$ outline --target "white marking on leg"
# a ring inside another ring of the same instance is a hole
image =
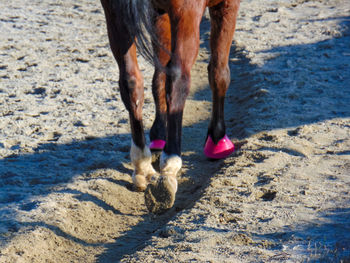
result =
[[[150,149],[146,145],[143,150],[138,147],[131,140],[131,144],[130,157],[135,170],[134,171],[132,176],[133,182],[137,188],[141,189],[139,190],[144,190],[147,186],[149,182],[152,178],[154,176],[157,174],[152,165],[152,157]]]
[[[168,155],[163,152],[161,155],[160,160],[160,164],[161,176],[165,177],[169,178],[168,179],[173,185],[175,189],[175,193],[177,191],[177,187],[178,187],[176,176],[182,166],[182,159],[177,155]]]
[[[166,153],[162,152],[160,159],[160,168],[163,176],[164,175],[176,176],[176,175],[181,168],[182,166],[182,159],[177,155],[167,155]]]

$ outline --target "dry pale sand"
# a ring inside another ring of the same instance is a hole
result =
[[[103,14],[98,1],[22,1],[0,2],[0,262],[283,262],[348,262],[350,257],[350,1],[324,0],[243,0],[241,6],[230,62],[232,83],[227,97],[226,116],[229,136],[236,142],[237,150],[233,156],[223,161],[209,162],[202,153],[211,106],[206,69],[208,58],[209,21],[207,16],[203,18],[201,30],[201,49],[193,73],[192,92],[187,103],[183,141],[184,168],[179,178],[180,187],[174,208],[160,216],[149,214],[145,208],[143,194],[132,191],[129,153],[130,135],[128,115],[123,106],[118,91],[118,69],[109,49]],[[153,120],[154,109],[150,86],[153,68],[141,60],[140,65],[146,79],[144,117],[145,126],[149,128]]]

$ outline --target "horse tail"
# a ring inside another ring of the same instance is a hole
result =
[[[156,34],[155,28],[153,22],[155,15],[155,11],[152,5],[151,0],[112,0],[113,6],[116,10],[116,14],[122,19],[123,23],[131,37],[136,39],[136,46],[140,54],[147,60],[152,63],[157,63],[152,47],[152,44],[158,44],[158,40]]]

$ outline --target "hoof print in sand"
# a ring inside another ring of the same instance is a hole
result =
[[[176,189],[175,191],[174,187],[168,178],[164,177],[160,177],[157,182],[153,184],[149,184],[145,192],[145,202],[148,209],[151,213],[158,214],[164,213],[164,212],[172,207],[174,203],[175,199]]]

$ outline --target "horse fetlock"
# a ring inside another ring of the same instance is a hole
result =
[[[182,160],[179,156],[175,155],[168,155],[163,152],[161,155],[160,160],[160,167],[161,175],[165,177],[167,176],[171,176],[175,178],[176,180],[176,176],[177,174],[180,170],[182,166]]]
[[[130,157],[132,162],[134,166],[137,165],[139,164],[137,163],[147,162],[148,159],[151,159],[151,153],[150,149],[146,146],[142,149],[141,149],[137,146],[135,144],[132,140],[131,142]]]
[[[132,163],[134,167],[134,172],[132,177],[133,181],[134,184],[137,190],[144,191],[149,183],[152,181],[155,181],[157,177],[157,173],[154,169],[152,165],[152,156],[151,152],[148,147],[145,146],[143,150],[138,147],[132,142],[131,147],[130,155]]]

